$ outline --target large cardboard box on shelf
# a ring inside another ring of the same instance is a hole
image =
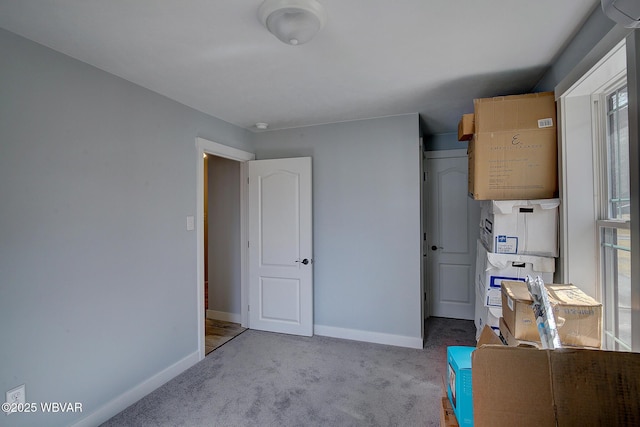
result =
[[[551,284],[545,285],[548,292],[561,342],[563,345],[600,348],[602,339],[602,304],[586,294],[574,285],[570,284]],[[513,281],[502,281],[502,314],[506,325],[516,340],[531,341],[539,341],[539,334],[533,312],[531,308],[533,301],[525,283]]]
[[[484,305],[490,307],[502,307],[502,299],[501,284],[503,280],[511,280],[524,281],[527,275],[534,277],[539,276],[547,283],[552,282],[555,269],[555,258],[528,255],[510,254],[499,254],[488,252],[479,238],[477,244],[476,267],[476,292],[482,296]]]
[[[468,186],[469,195],[476,200],[543,199],[555,197],[558,189],[557,161],[556,116],[555,100],[553,92],[474,99],[474,135],[469,143],[468,150],[469,167]]]
[[[640,425],[640,362],[640,353],[617,352],[588,349],[567,348],[552,350],[506,346],[495,342],[494,333],[483,334],[477,348],[472,354],[472,375],[474,410],[474,425],[479,427],[526,426],[613,425]],[[490,341],[484,340],[485,335]]]
[[[517,200],[489,200],[480,202],[481,211],[480,238],[487,249],[491,252],[498,253],[534,255],[548,257],[557,257],[559,252],[558,241],[558,222],[560,199]]]

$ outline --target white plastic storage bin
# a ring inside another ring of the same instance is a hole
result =
[[[481,210],[480,237],[484,245],[490,252],[506,254],[515,254],[532,255],[548,257],[557,257],[559,252],[558,239],[558,222],[560,199],[541,199],[539,200],[489,200],[481,202]]]
[[[519,280],[524,281],[527,275],[534,277],[539,276],[547,283],[552,283],[555,270],[555,259],[530,255],[497,254],[489,252],[479,239],[477,245],[476,272],[476,293],[482,296],[484,306],[489,307],[501,307],[501,284],[503,280]]]
[[[499,334],[499,320],[502,315],[502,311],[501,307],[491,306],[490,307],[485,305],[485,298],[478,292],[476,292],[476,297],[474,321],[476,329],[476,340],[478,340],[485,325],[489,326],[498,336]]]

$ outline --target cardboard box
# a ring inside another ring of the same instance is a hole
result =
[[[443,377],[443,384],[442,392],[440,410],[440,427],[459,427],[454,411],[448,397],[447,392],[447,387]]]
[[[519,347],[534,348],[543,349],[542,345],[540,341],[528,341],[517,339],[515,338],[505,323],[504,318],[500,318],[499,325],[500,337],[504,344],[510,346]],[[563,345],[563,348],[588,348],[581,346],[575,346]],[[590,348],[591,349],[598,349],[596,348]]]
[[[471,354],[475,349],[475,347],[461,346],[451,346],[447,348],[447,393],[455,414],[458,423],[462,426],[473,426],[473,421],[472,374]]]
[[[474,99],[475,133],[468,146],[469,171],[468,180],[469,196],[477,200],[543,199],[555,197],[558,191],[556,121],[555,101],[553,92],[478,99]]]
[[[505,343],[509,346],[520,347],[541,348],[541,343],[539,342],[528,341],[520,340],[516,339],[508,328],[505,322],[503,317],[499,319],[499,326],[500,336]]]
[[[474,132],[474,113],[464,114],[459,122],[458,127],[458,141],[466,141],[470,140],[473,136]]]
[[[509,280],[524,281],[527,275],[534,277],[539,276],[547,283],[552,283],[555,269],[555,259],[530,255],[489,253],[479,238],[477,244],[476,271],[476,293],[481,295],[485,306],[502,307],[502,297],[501,284],[503,280]]]
[[[526,426],[621,425],[640,425],[640,353],[634,353],[581,349],[544,350],[481,343],[472,354],[472,376],[475,425],[479,427]]]
[[[446,395],[441,398],[440,424],[440,427],[458,427],[459,425],[455,416],[453,409],[449,400]]]
[[[572,284],[548,284],[547,288],[562,345],[600,348],[602,339],[602,304],[589,296]],[[533,302],[525,283],[510,281],[502,281],[502,312],[506,326],[513,335],[515,339],[527,341],[539,341],[539,334],[531,306]]]
[[[480,201],[481,213],[480,238],[489,252],[512,254],[524,254],[548,257],[557,257],[559,252],[558,241],[558,222],[560,199],[526,200]]]

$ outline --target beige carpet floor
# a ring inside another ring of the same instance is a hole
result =
[[[475,345],[475,327],[472,321],[430,318],[426,325],[424,349],[414,349],[359,342],[319,336],[305,337],[249,330],[227,343],[195,365],[105,423],[102,427],[240,427],[362,427],[383,426],[416,427],[439,426],[443,378],[447,371],[446,352],[449,345]]]

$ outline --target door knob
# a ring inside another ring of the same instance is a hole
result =
[[[434,251],[436,251],[438,249],[443,249],[443,247],[438,247],[440,246],[433,245],[432,247],[431,245],[431,250]]]
[[[310,261],[309,260],[305,258],[306,259],[301,260],[303,261],[296,260],[295,262],[299,262],[303,264],[304,265],[310,264],[309,263]]]

